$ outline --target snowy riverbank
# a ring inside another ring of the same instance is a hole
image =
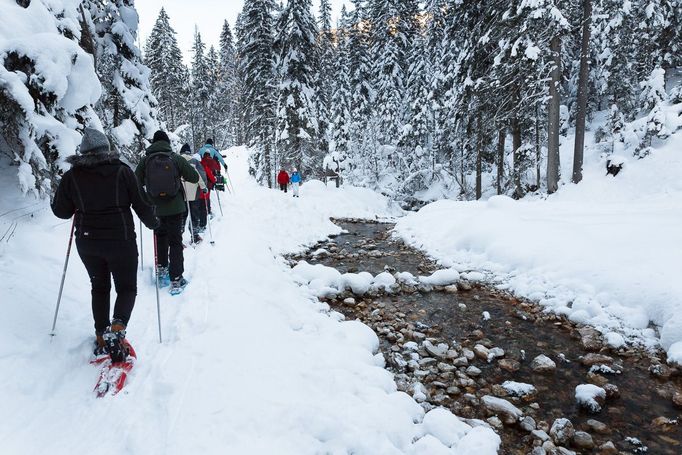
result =
[[[516,201],[506,197],[494,197],[485,202],[438,201],[399,221],[395,231],[410,244],[426,251],[447,268],[487,271],[487,278],[499,287],[541,303],[549,310],[568,315],[572,320],[596,326],[605,333],[616,331],[652,347],[659,341],[671,359],[682,363],[682,281],[679,277],[682,254],[682,135],[678,134],[645,160],[627,162],[625,170],[615,178],[605,175],[603,163],[598,157],[589,157],[584,181],[578,186],[569,184],[547,199],[532,198]],[[612,342],[617,343],[620,337],[611,335]],[[569,169],[570,163],[564,162],[564,169]]]

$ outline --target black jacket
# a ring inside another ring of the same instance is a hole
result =
[[[87,239],[109,239],[124,240],[135,239],[134,221],[132,215],[131,206],[145,225],[152,230],[160,223],[154,213],[154,209],[142,199],[136,177],[132,170],[118,159],[118,155],[113,153],[96,153],[69,157],[67,161],[72,164],[72,168],[63,175],[51,205],[53,213],[59,218],[68,219],[75,214],[76,237]]]

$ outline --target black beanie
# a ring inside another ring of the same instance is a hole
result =
[[[208,138],[206,141],[206,144],[213,145],[214,143],[213,139],[212,138]]]
[[[191,153],[191,149],[189,144],[186,143],[181,147],[180,154],[185,154],[190,155]]]
[[[152,143],[155,143],[160,141],[164,141],[170,143],[170,140],[166,132],[162,131],[163,130],[159,130],[154,133]]]

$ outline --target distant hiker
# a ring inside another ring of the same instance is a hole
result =
[[[289,176],[287,172],[282,168],[279,173],[277,177],[277,182],[280,186],[280,190],[286,193],[289,182]]]
[[[181,149],[180,154],[184,158],[193,166],[200,176],[198,184],[183,181],[184,191],[189,207],[189,213],[185,218],[189,216],[191,221],[190,226],[191,230],[190,234],[194,243],[198,243],[202,241],[200,234],[201,229],[206,223],[206,209],[204,201],[202,198],[205,193],[208,193],[208,188],[206,184],[207,178],[205,170],[197,155],[193,156],[189,144],[184,144]],[[202,214],[203,216],[203,225],[202,222]]]
[[[227,166],[222,156],[214,146],[214,142],[212,138],[207,138],[205,145],[200,148],[199,152],[200,156],[204,157],[204,154],[208,152],[210,154],[211,158],[215,160],[218,165],[217,172],[220,173],[220,166],[221,164],[226,172],[227,170]]]
[[[75,215],[76,247],[91,280],[91,299],[96,338],[94,355],[109,354],[113,362],[125,361],[127,354],[126,330],[135,302],[137,291],[137,276],[138,252],[131,206],[148,229],[155,229],[159,224],[159,220],[154,214],[153,208],[142,199],[136,177],[132,170],[119,160],[118,154],[111,152],[109,141],[104,134],[94,129],[85,128],[79,154],[66,159],[73,167],[63,175],[51,205],[53,213],[59,218],[68,219]],[[114,307],[113,318],[110,323],[110,296],[112,275],[117,295]]]
[[[299,197],[299,188],[302,180],[300,175],[296,168],[294,168],[293,172],[290,178],[290,182],[291,182],[293,192],[293,196],[297,198]]]
[[[207,175],[207,184],[209,191],[209,195],[205,199],[205,204],[207,207],[208,214],[212,215],[211,208],[210,191],[213,189],[216,182],[217,181],[216,176],[220,171],[220,167],[216,160],[212,159],[210,152],[206,151],[202,155],[201,162]]]
[[[170,141],[166,133],[162,131],[158,131],[154,134],[151,146],[146,151],[146,155],[140,161],[135,171],[138,180],[145,189],[156,209],[156,214],[160,219],[160,225],[155,231],[157,246],[157,262],[159,283],[163,287],[170,285],[170,294],[179,294],[189,282],[183,277],[184,269],[184,262],[182,236],[184,214],[187,209],[182,189],[181,178],[190,183],[199,183],[199,174],[189,162],[172,151]]]

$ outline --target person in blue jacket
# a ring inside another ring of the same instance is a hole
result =
[[[205,145],[200,148],[198,152],[199,156],[203,157],[205,153],[209,153],[211,157],[219,163],[223,167],[226,172],[227,170],[227,166],[222,156],[214,146],[214,142],[212,138],[208,138]]]
[[[290,182],[292,186],[293,193],[293,197],[299,197],[299,190],[301,183],[302,179],[300,174],[299,173],[295,167],[290,177]]]

